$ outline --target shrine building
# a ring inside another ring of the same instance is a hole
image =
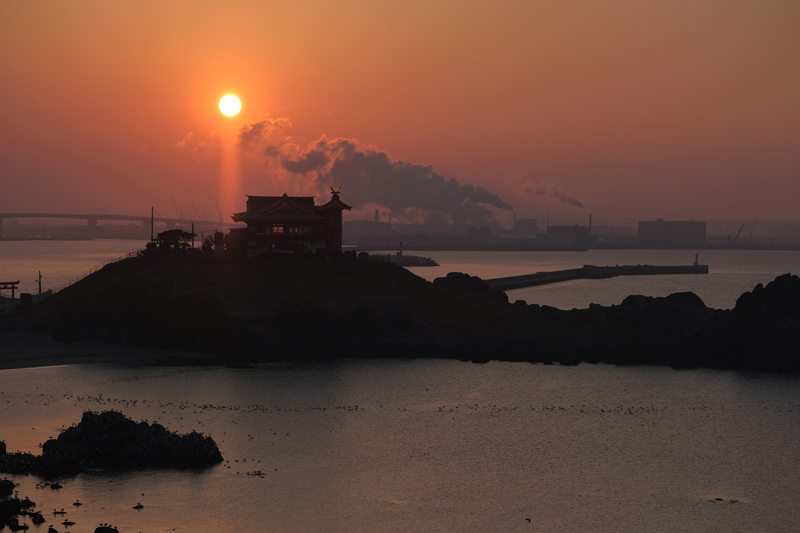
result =
[[[339,254],[342,250],[342,211],[352,208],[341,201],[338,192],[331,189],[331,200],[323,205],[314,205],[314,197],[266,196],[248,196],[246,211],[231,215],[234,221],[247,223],[247,228],[232,228],[227,238],[227,249],[231,252],[245,253],[249,257],[256,257],[268,254]]]

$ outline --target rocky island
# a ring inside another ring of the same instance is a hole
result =
[[[211,466],[223,460],[216,444],[211,437],[194,432],[182,436],[169,431],[158,423],[135,422],[116,410],[97,413],[86,411],[79,423],[61,432],[57,438],[46,441],[42,447],[42,454],[37,456],[29,453],[7,453],[3,443],[0,449],[0,472],[15,474],[36,474],[44,476],[59,476],[72,475],[92,468],[115,469],[148,468],[193,468]],[[4,488],[0,482],[0,491]]]
[[[740,296],[733,310],[710,309],[693,293],[680,293],[661,298],[631,295],[620,304],[567,311],[520,301],[510,303],[505,292],[493,290],[481,279],[454,272],[431,283],[390,262],[229,260],[217,258],[137,257],[109,265],[49,299],[26,310],[14,327],[23,327],[26,321],[45,324],[55,342],[68,343],[88,340],[141,347],[209,353],[218,364],[327,360],[341,358],[449,358],[482,362],[494,360],[571,364],[588,363],[667,365],[683,368],[703,367],[782,372],[800,371],[800,278],[787,274]]]

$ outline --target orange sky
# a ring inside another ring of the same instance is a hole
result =
[[[800,4],[795,0],[654,1],[382,2],[147,2],[46,2],[7,0],[0,6],[0,211],[40,211],[145,213],[152,206],[170,216],[173,196],[187,214],[193,204],[214,219],[218,197],[227,213],[236,207],[221,192],[221,158],[232,148],[241,156],[239,191],[224,191],[244,206],[244,194],[319,194],[329,185],[343,186],[342,200],[355,197],[330,169],[338,153],[325,144],[329,166],[304,173],[290,172],[288,163],[301,161],[321,138],[351,140],[359,154],[384,154],[391,167],[418,170],[443,182],[484,188],[520,213],[603,217],[797,219],[800,196]],[[240,96],[243,110],[234,120],[221,116],[216,102],[227,92]],[[243,127],[267,123],[266,135],[248,146],[230,147]],[[401,217],[431,207],[410,197],[387,208]],[[382,204],[376,188],[365,188],[357,199],[369,209]],[[507,224],[513,212],[493,207],[497,219]],[[401,191],[405,173],[392,176]],[[578,199],[585,209],[558,199]]]

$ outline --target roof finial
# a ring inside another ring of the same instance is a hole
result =
[[[338,195],[341,189],[341,187],[340,187],[334,190],[332,187],[330,188],[332,196],[337,195]]]

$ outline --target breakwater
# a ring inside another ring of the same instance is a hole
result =
[[[693,264],[689,265],[661,266],[645,265],[603,266],[585,265],[581,268],[536,273],[524,275],[483,280],[493,289],[507,290],[554,283],[578,279],[603,279],[620,276],[645,275],[703,274],[708,274],[708,265]]]

